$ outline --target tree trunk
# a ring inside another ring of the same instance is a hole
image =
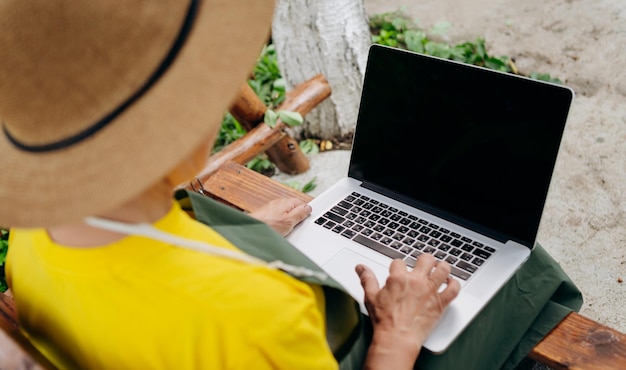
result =
[[[272,25],[272,40],[275,46],[280,70],[288,90],[317,74],[321,73],[326,77],[332,90],[331,96],[307,115],[303,125],[292,129],[294,137],[311,137],[328,140],[337,139],[349,139],[353,134],[357,116],[367,55],[367,50],[371,42],[368,20],[362,0],[278,0]]]

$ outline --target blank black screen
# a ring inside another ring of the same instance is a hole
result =
[[[429,211],[480,232],[494,232],[499,240],[512,239],[530,247],[534,244],[573,93],[571,89],[526,78],[374,44],[370,49],[352,151],[349,175],[364,182],[376,191],[392,190],[391,196],[419,206],[426,206]]]

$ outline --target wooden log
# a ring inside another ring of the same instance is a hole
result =
[[[304,173],[311,167],[308,159],[300,149],[298,142],[294,138],[289,135],[286,135],[266,151],[269,159],[281,172],[292,175]]]
[[[595,370],[626,369],[626,335],[613,329],[600,324],[573,311],[535,346],[529,354],[529,357],[556,370],[567,369]]]
[[[300,84],[288,93],[284,102],[279,106],[277,110],[295,111],[304,116],[332,93],[328,82],[322,74],[318,74],[312,78]],[[301,151],[297,141],[289,135],[286,135],[266,152],[269,158],[277,167],[281,172],[289,174],[298,174],[307,171],[310,167],[308,159]]]
[[[328,82],[322,74],[319,74],[300,84],[293,89],[286,93],[285,99],[277,109],[297,112],[304,116],[323,101],[331,95],[331,89]],[[264,121],[264,114],[267,108],[247,83],[241,86],[237,100],[231,106],[229,112],[249,131]]]
[[[319,74],[300,84],[287,93],[285,100],[276,110],[284,110],[297,112],[304,116],[330,95],[331,91],[330,87],[323,75]],[[296,140],[289,135],[285,133],[276,143],[265,151],[270,159],[280,171],[290,174],[302,173],[309,169],[309,161],[301,151]],[[229,111],[240,123],[246,130],[250,131],[262,123],[267,108],[246,82],[240,89],[239,97],[233,104]],[[280,126],[281,131],[286,126]]]
[[[264,121],[264,115],[267,108],[264,104],[258,97],[247,82],[242,85],[237,99],[230,108],[229,111],[234,118],[248,131],[252,131],[256,126]]]

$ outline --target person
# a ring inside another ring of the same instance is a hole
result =
[[[356,271],[361,280],[373,332],[366,338],[360,326],[339,315],[358,315],[358,304],[340,312],[333,302],[347,295],[338,288],[310,282],[321,273],[312,266],[275,265],[243,252],[246,243],[261,254],[286,241],[282,237],[311,212],[310,206],[293,199],[274,202],[250,216],[212,203],[209,217],[222,218],[219,223],[201,223],[195,208],[190,211],[184,200],[172,196],[173,188],[192,179],[206,162],[222,117],[267,40],[273,8],[272,0],[191,0],[103,2],[7,0],[0,9],[0,115],[3,131],[0,137],[0,167],[2,174],[0,224],[11,226],[6,272],[17,310],[21,330],[37,348],[59,368],[104,369],[206,369],[237,368],[331,369],[345,366],[339,353],[352,350],[354,333],[365,338],[367,353],[352,365],[370,369],[412,367],[427,336],[459,289],[458,282],[449,278],[450,266],[425,254],[411,271],[399,259],[391,262],[389,278],[382,288],[368,266],[358,265]],[[351,327],[350,335],[337,339],[328,334],[343,323]],[[260,229],[249,216],[265,221]],[[228,224],[231,219],[251,225]]]

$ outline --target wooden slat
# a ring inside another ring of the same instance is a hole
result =
[[[254,211],[271,200],[288,197],[295,197],[303,200],[307,202],[313,199],[312,197],[288,186],[280,183],[234,162],[229,162],[224,165],[212,176],[203,184],[206,192],[210,193],[213,197],[244,211],[249,212]]]
[[[563,369],[608,370],[613,369],[626,370],[626,335],[583,316],[573,311],[539,343],[535,347],[529,354],[532,359],[558,370]]]

